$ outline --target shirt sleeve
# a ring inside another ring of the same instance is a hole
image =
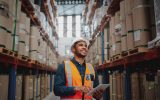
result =
[[[99,85],[99,81],[98,77],[97,70],[95,70],[95,78],[93,88],[94,88]]]
[[[66,80],[64,68],[64,64],[60,64],[58,67],[56,74],[54,78],[54,94],[57,96],[71,96],[75,94],[74,87],[69,87],[64,84],[66,84]]]

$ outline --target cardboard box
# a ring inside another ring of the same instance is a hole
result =
[[[8,93],[9,79],[9,75],[0,75],[0,92],[1,90],[0,96],[0,100],[8,100]]]
[[[24,55],[25,53],[25,42],[24,41],[20,41],[18,44],[18,54],[20,55]]]
[[[141,29],[149,29],[150,27],[150,19],[149,15],[150,17],[149,12],[149,7],[138,7],[134,9],[133,10],[133,22],[134,30]]]
[[[116,43],[115,45],[116,45],[115,49],[116,55],[119,54],[121,54],[121,41],[117,42]]]
[[[131,14],[132,13],[133,5],[133,1],[135,0],[125,0],[125,15]]]
[[[28,75],[23,77],[24,79],[23,78],[24,84],[23,83],[24,86],[23,90],[24,92],[24,96],[23,100],[27,100],[35,98],[33,96],[34,91],[33,88],[33,76],[32,75]]]
[[[125,35],[126,36],[122,36],[121,39],[121,45],[122,47],[121,48],[122,52],[125,51],[129,50],[127,48],[127,36]]]
[[[131,93],[132,97],[132,100],[140,100],[140,95],[139,90],[140,92],[139,88],[140,90],[139,83],[139,76],[137,72],[133,73],[131,75],[131,88],[132,92],[131,90],[132,95]]]
[[[126,22],[125,21],[127,20],[123,20],[122,22],[121,20],[121,35],[126,35],[127,33],[126,26]]]
[[[125,1],[121,1],[120,4],[120,20],[124,20],[125,18]]]
[[[16,97],[15,95],[16,100],[22,100],[22,76],[18,75],[17,77],[16,75]]]
[[[6,46],[6,37],[7,33],[4,29],[0,29],[0,45]]]
[[[128,32],[127,37],[127,46],[128,50],[135,48],[134,47],[134,33],[131,31],[132,32]]]
[[[141,30],[136,30],[138,31],[134,31],[134,36],[135,46],[146,46],[149,41],[151,40],[151,36],[150,32],[146,30],[147,31]]]

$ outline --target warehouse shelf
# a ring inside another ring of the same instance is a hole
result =
[[[58,55],[57,52],[56,52],[54,47],[52,43],[49,39],[49,37],[47,33],[46,33],[44,28],[42,26],[40,21],[35,15],[34,10],[35,10],[32,3],[28,0],[22,0],[22,6],[31,19],[35,25],[37,25],[40,30],[40,32],[42,36],[43,39],[48,43],[52,50],[56,55]],[[55,35],[58,40],[58,38],[57,31],[56,33],[55,31],[56,34]]]
[[[43,0],[42,4],[43,4],[44,11],[47,17],[48,21],[52,28],[56,28],[55,27],[52,20],[51,14],[50,14],[47,2],[47,0]]]
[[[101,32],[102,32],[102,31],[109,21],[111,17],[111,15],[114,15],[116,11],[118,11],[120,8],[120,4],[119,6],[120,1],[123,1],[121,0],[112,0],[111,4],[110,4],[106,13],[108,14],[104,15],[101,21],[101,23],[100,28],[99,26],[97,30],[96,28],[96,30],[92,36],[92,40],[91,40],[89,48],[92,44],[94,43],[92,42],[97,35],[98,34]],[[92,10],[92,13],[89,15],[94,15],[93,11],[95,10]]]
[[[107,11],[107,15],[108,14],[114,15],[116,11],[118,11],[120,8],[120,4],[119,6],[120,2],[121,1],[123,0],[112,0],[111,5],[110,3],[109,7]]]
[[[98,25],[92,36],[92,40],[91,38],[89,47],[91,47],[94,42],[97,35],[101,33],[99,32],[102,32],[103,31],[105,27],[108,23],[110,21],[111,17],[110,15],[104,15],[104,16],[101,21],[101,25],[99,27]]]
[[[20,59],[16,57],[1,53],[0,54],[0,62],[3,63],[7,64],[16,65],[16,68],[28,68],[42,70],[40,71],[54,72],[57,70],[55,69],[50,66],[49,66],[42,64],[38,64],[29,62],[22,59]]]
[[[55,29],[55,24],[54,24],[50,13],[49,10],[47,2],[47,0],[42,0],[42,2],[45,14],[46,14],[48,21],[52,28],[53,29]],[[53,10],[54,10],[55,13],[56,13],[56,9],[57,9],[52,0],[50,2]],[[57,40],[58,38],[57,32],[56,31],[55,34],[54,34],[56,38]],[[55,15],[57,15],[55,14],[53,14]],[[55,17],[56,17],[57,16],[55,16]]]
[[[105,63],[101,65],[96,67],[96,69],[101,70],[105,69],[106,68],[110,68],[110,69],[120,66],[125,68],[130,66],[133,65],[144,62],[148,62],[154,60],[158,60],[159,62],[160,58],[160,48],[156,48],[152,49],[147,52],[142,52],[127,56],[128,57],[124,57],[120,59],[113,61],[109,63]]]
[[[54,0],[50,0],[51,5],[54,13],[54,17],[58,16],[57,15],[57,8],[55,4],[54,5]]]

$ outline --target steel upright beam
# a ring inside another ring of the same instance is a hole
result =
[[[38,88],[38,84],[41,84],[39,83],[38,82],[39,75],[39,71],[40,70],[36,69],[36,100],[38,100],[38,90],[39,92]]]
[[[102,63],[103,63],[105,58],[104,57],[104,31],[102,31],[101,34],[101,46],[102,58]]]
[[[103,63],[105,59],[104,55],[105,57],[104,50],[104,29],[101,33],[101,45],[102,59],[102,63]],[[109,75],[107,71],[104,71],[103,74],[103,83],[108,84],[109,82]],[[104,93],[103,98],[105,100],[109,100],[109,90],[108,87]]]
[[[125,71],[126,72],[125,75],[125,100],[131,100],[131,77],[130,79],[131,72],[130,68],[126,68]]]
[[[53,76],[51,72],[50,77],[50,92],[54,91],[53,90],[52,81],[53,83]]]
[[[15,100],[16,90],[16,65],[9,65],[10,67],[9,78],[9,82],[8,95],[8,100]]]

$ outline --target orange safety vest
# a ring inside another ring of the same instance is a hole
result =
[[[73,87],[78,86],[82,86],[82,81],[81,76],[78,70],[74,64],[70,61],[66,61],[64,62],[65,68],[66,82],[66,86]],[[92,65],[88,63],[86,63],[86,68],[84,80],[84,86],[94,87],[93,86],[93,80],[92,82],[90,74],[94,75],[94,79],[95,77],[95,73],[94,69]],[[61,97],[61,100],[82,100],[82,94],[84,93],[77,91],[79,92],[74,93],[76,94],[72,96],[65,96]],[[92,100],[93,97],[91,96],[85,95],[84,98],[86,100]]]

